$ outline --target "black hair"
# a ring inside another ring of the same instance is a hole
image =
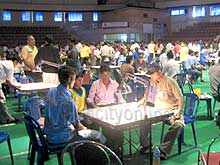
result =
[[[82,71],[80,72],[76,75],[76,79],[79,78],[83,78],[85,74],[86,73]]]
[[[14,63],[16,61],[21,64],[22,64],[22,60],[17,54],[13,54],[11,59]]]
[[[58,71],[58,76],[60,83],[61,84],[65,86],[68,84],[70,79],[73,74],[75,74],[75,72],[74,68],[71,67],[67,65],[63,65],[65,66],[61,66]]]
[[[167,54],[167,58],[170,59],[172,59],[174,56],[173,52],[170,50]]]
[[[99,69],[100,73],[107,72],[111,72],[111,70],[109,66],[110,65],[104,64],[100,66],[100,71]]]
[[[45,37],[45,41],[46,41],[48,45],[53,43],[54,39],[54,38],[52,34],[47,34]]]
[[[126,63],[130,64],[130,63],[133,58],[133,56],[130,56],[130,55],[126,57]]]

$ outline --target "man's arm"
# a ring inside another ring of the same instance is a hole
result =
[[[14,88],[18,88],[22,86],[21,85],[20,83],[14,83],[9,80],[6,80],[6,83],[12,87]]]
[[[178,107],[178,111],[176,115],[175,116],[176,119],[179,119],[181,116],[183,104],[184,101],[182,93],[177,83],[177,81],[176,83],[173,79],[172,91],[177,100]]]
[[[89,91],[89,95],[87,99],[88,104],[92,107],[94,108],[98,107],[94,102],[96,91],[96,82],[94,82],[91,87]]]
[[[75,126],[77,130],[87,130],[87,127],[86,127],[81,123],[80,122],[75,125]]]

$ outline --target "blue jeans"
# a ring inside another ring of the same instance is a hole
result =
[[[75,135],[71,141],[82,140],[91,140],[104,144],[106,143],[106,139],[104,135],[98,131],[94,130],[87,129],[89,130],[82,130],[78,131],[76,135]]]

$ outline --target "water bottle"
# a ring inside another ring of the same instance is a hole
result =
[[[158,147],[157,146],[154,150],[153,155],[153,165],[160,165],[160,151]]]

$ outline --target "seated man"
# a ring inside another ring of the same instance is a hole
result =
[[[125,103],[125,101],[120,93],[117,93],[117,89],[119,85],[115,80],[111,80],[110,78],[111,74],[110,66],[105,64],[100,67],[100,72],[101,78],[93,83],[89,92],[89,96],[87,99],[88,103],[94,108],[104,106],[110,105],[118,103]],[[124,143],[123,142],[123,132],[121,131],[117,131],[117,133],[113,135],[110,129],[104,126],[102,126],[102,130],[103,134],[107,137],[108,140],[106,144],[108,146],[116,153],[120,155],[122,154],[121,151],[120,144]],[[97,128],[98,125],[93,125],[92,128]],[[117,102],[115,97],[115,96],[117,97]]]
[[[167,119],[170,124],[170,127],[162,143],[159,148],[161,153],[161,159],[167,159],[166,155],[170,153],[174,144],[175,140],[179,135],[181,131],[184,126],[183,116],[181,115],[183,103],[183,96],[179,87],[175,80],[167,76],[162,73],[160,65],[156,64],[157,63],[153,63],[149,65],[147,74],[149,74],[151,78],[152,83],[156,86],[157,90],[155,94],[155,98],[154,105],[156,109],[163,110],[168,110],[174,112],[174,115]],[[149,125],[146,125],[141,127],[141,132],[140,139],[142,148],[141,148],[140,152],[143,153],[150,147],[148,136]],[[140,101],[141,105],[143,105],[145,109],[147,107],[146,106],[150,92],[147,89],[144,98]]]
[[[86,109],[86,91],[84,87],[82,87],[83,80],[83,76],[84,76],[83,72],[81,72],[77,74],[76,77],[75,84],[74,82],[74,87],[71,89],[70,90],[73,99],[77,105],[77,111],[80,112]]]
[[[126,59],[126,63],[121,66],[121,73],[123,78],[127,77],[126,76],[126,72],[127,73],[133,74],[135,72],[134,65],[133,67],[134,61],[133,56],[127,56]]]
[[[194,52],[190,50],[189,53],[190,54],[186,56],[185,67],[186,69],[186,73],[190,75],[192,75],[192,79],[191,83],[194,84],[200,76],[201,82],[205,82],[205,79],[204,81],[202,71],[199,67],[199,65],[197,61],[196,56],[194,56]]]
[[[145,61],[144,60],[144,54],[143,53],[139,53],[138,59],[137,62],[136,60],[134,64],[135,68],[135,72],[137,72],[142,73],[142,72],[146,73],[147,69],[146,66],[147,66]]]
[[[110,66],[105,64],[100,67],[100,72],[101,78],[98,80],[94,81],[89,92],[89,95],[87,99],[88,104],[92,106],[94,108],[100,106],[104,106],[119,103],[125,103],[125,101],[123,97],[120,93],[117,93],[117,87],[120,85],[114,80],[110,80],[111,74]],[[115,96],[117,97],[117,102],[115,97]]]
[[[174,55],[172,51],[169,51],[167,54],[167,61],[168,62],[164,63],[163,69],[163,73],[168,76],[170,77],[174,77],[175,75],[179,73],[179,66],[178,62],[174,60]]]
[[[72,89],[74,84],[75,78],[75,73],[72,67],[66,66],[62,66],[58,71],[58,77],[61,84],[56,87],[50,89],[48,93],[46,102],[45,125],[45,133],[47,137],[49,143],[55,144],[66,143],[82,139],[93,139],[97,140],[102,143],[105,143],[106,138],[97,131],[93,130],[89,130],[84,126],[80,122],[78,118],[78,114],[75,103],[72,98],[69,89]]]

